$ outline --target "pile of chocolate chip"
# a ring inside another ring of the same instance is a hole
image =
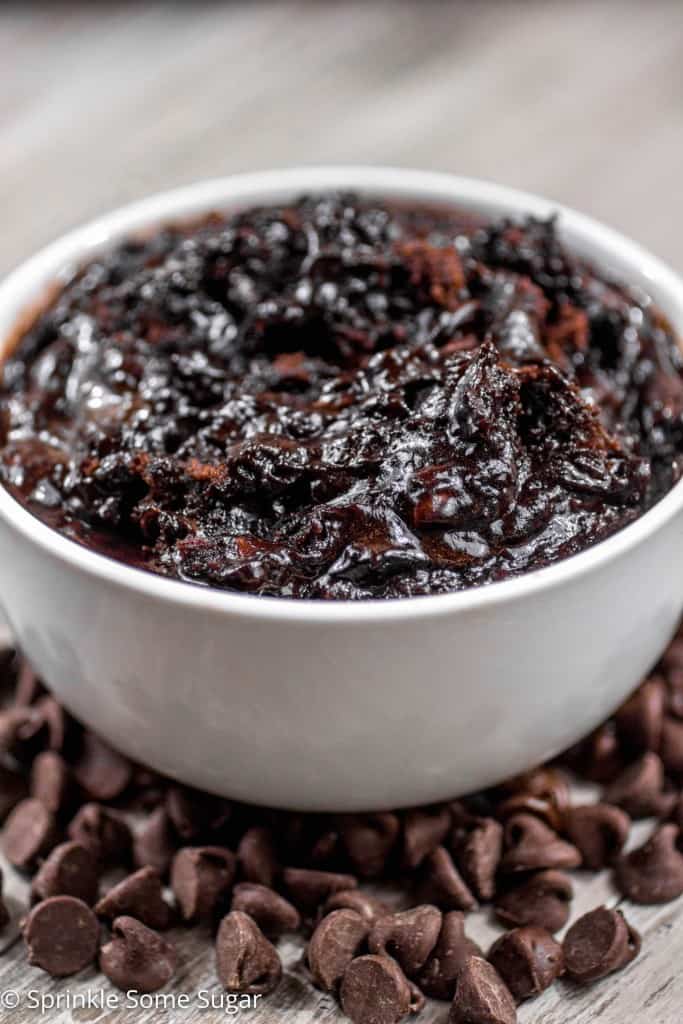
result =
[[[283,969],[277,943],[282,934],[300,932],[308,939],[306,962],[312,985],[338,997],[343,1012],[357,1024],[392,1024],[421,1009],[427,998],[450,1001],[450,1024],[513,1024],[518,1003],[538,995],[562,975],[573,985],[591,984],[632,962],[641,942],[621,912],[601,905],[573,922],[560,943],[555,936],[571,918],[572,869],[611,870],[617,891],[630,902],[657,905],[683,893],[683,629],[648,678],[610,720],[560,760],[495,789],[446,804],[394,812],[342,815],[297,814],[241,805],[183,787],[127,760],[69,716],[22,658],[8,650],[0,664],[5,696],[0,713],[0,815],[4,821],[2,848],[12,867],[31,876],[31,903],[21,924],[29,962],[58,978],[71,975],[94,963],[119,989],[151,993],[170,983],[177,969],[176,950],[163,934],[171,925],[202,926],[214,944],[217,981],[230,993],[276,995]],[[486,903],[506,931],[484,952],[466,935],[466,914]],[[572,804],[569,785],[570,772],[600,784],[603,796],[595,803]],[[625,852],[633,819],[655,820],[646,843]],[[377,880],[401,895],[398,910],[376,897]],[[10,920],[0,898],[0,928]]]

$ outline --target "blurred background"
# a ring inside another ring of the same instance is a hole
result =
[[[631,234],[683,269],[683,71],[683,0],[527,0],[412,0],[254,2],[230,3],[2,3],[0,13],[0,274],[67,228],[122,202],[158,189],[232,171],[297,163],[376,162],[443,169],[492,179],[542,193],[585,210]]]

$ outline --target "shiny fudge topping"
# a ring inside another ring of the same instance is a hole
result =
[[[78,542],[153,571],[199,584],[252,594],[330,599],[386,598],[458,591],[540,568],[591,546],[640,516],[679,479],[683,465],[683,358],[671,329],[646,296],[606,278],[562,247],[554,220],[482,223],[456,211],[370,203],[350,194],[307,197],[289,207],[252,209],[128,241],[78,271],[19,340],[5,366],[0,399],[0,469],[4,485],[36,515]]]

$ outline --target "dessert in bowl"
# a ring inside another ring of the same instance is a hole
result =
[[[673,631],[681,609],[680,361],[675,334],[683,323],[683,287],[674,274],[630,242],[557,205],[490,185],[421,172],[343,168],[260,173],[199,185],[139,203],[69,236],[17,270],[0,290],[0,329],[7,340],[0,505],[3,603],[20,643],[69,708],[122,750],[183,781],[245,800],[305,809],[362,809],[427,802],[486,785],[559,751],[603,719],[648,669]]]

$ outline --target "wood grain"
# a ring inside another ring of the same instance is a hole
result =
[[[490,178],[551,196],[617,225],[683,270],[683,248],[678,240],[683,222],[683,4],[678,0],[573,2],[494,0],[479,2],[302,2],[4,4],[0,10],[0,274],[70,227],[113,206],[157,189],[237,170],[316,162],[373,162],[430,167]],[[519,1011],[522,1024],[678,1024],[683,1015],[683,901],[660,909],[625,908],[645,937],[642,957],[622,975],[583,992],[562,984]],[[26,1003],[31,988],[53,995],[98,989],[103,982],[92,972],[58,984],[27,964],[15,927],[27,885],[8,869],[5,882],[15,914],[14,926],[0,946],[0,991],[21,990],[23,1006],[0,1017],[22,1024],[39,1020],[144,1024],[162,1019],[191,1024],[232,1019],[219,1009],[153,1010],[53,1010],[43,1017]],[[277,996],[243,1017],[251,1022],[336,1022],[342,1019],[332,999],[311,990],[296,942],[283,945],[287,976]],[[217,995],[210,944],[201,932],[177,932],[182,964],[173,992],[207,990]],[[574,912],[617,899],[607,877],[580,880]],[[488,943],[498,931],[480,915],[471,924],[472,936]],[[420,1019],[428,1023],[445,1020],[446,1006],[433,1003]]]

